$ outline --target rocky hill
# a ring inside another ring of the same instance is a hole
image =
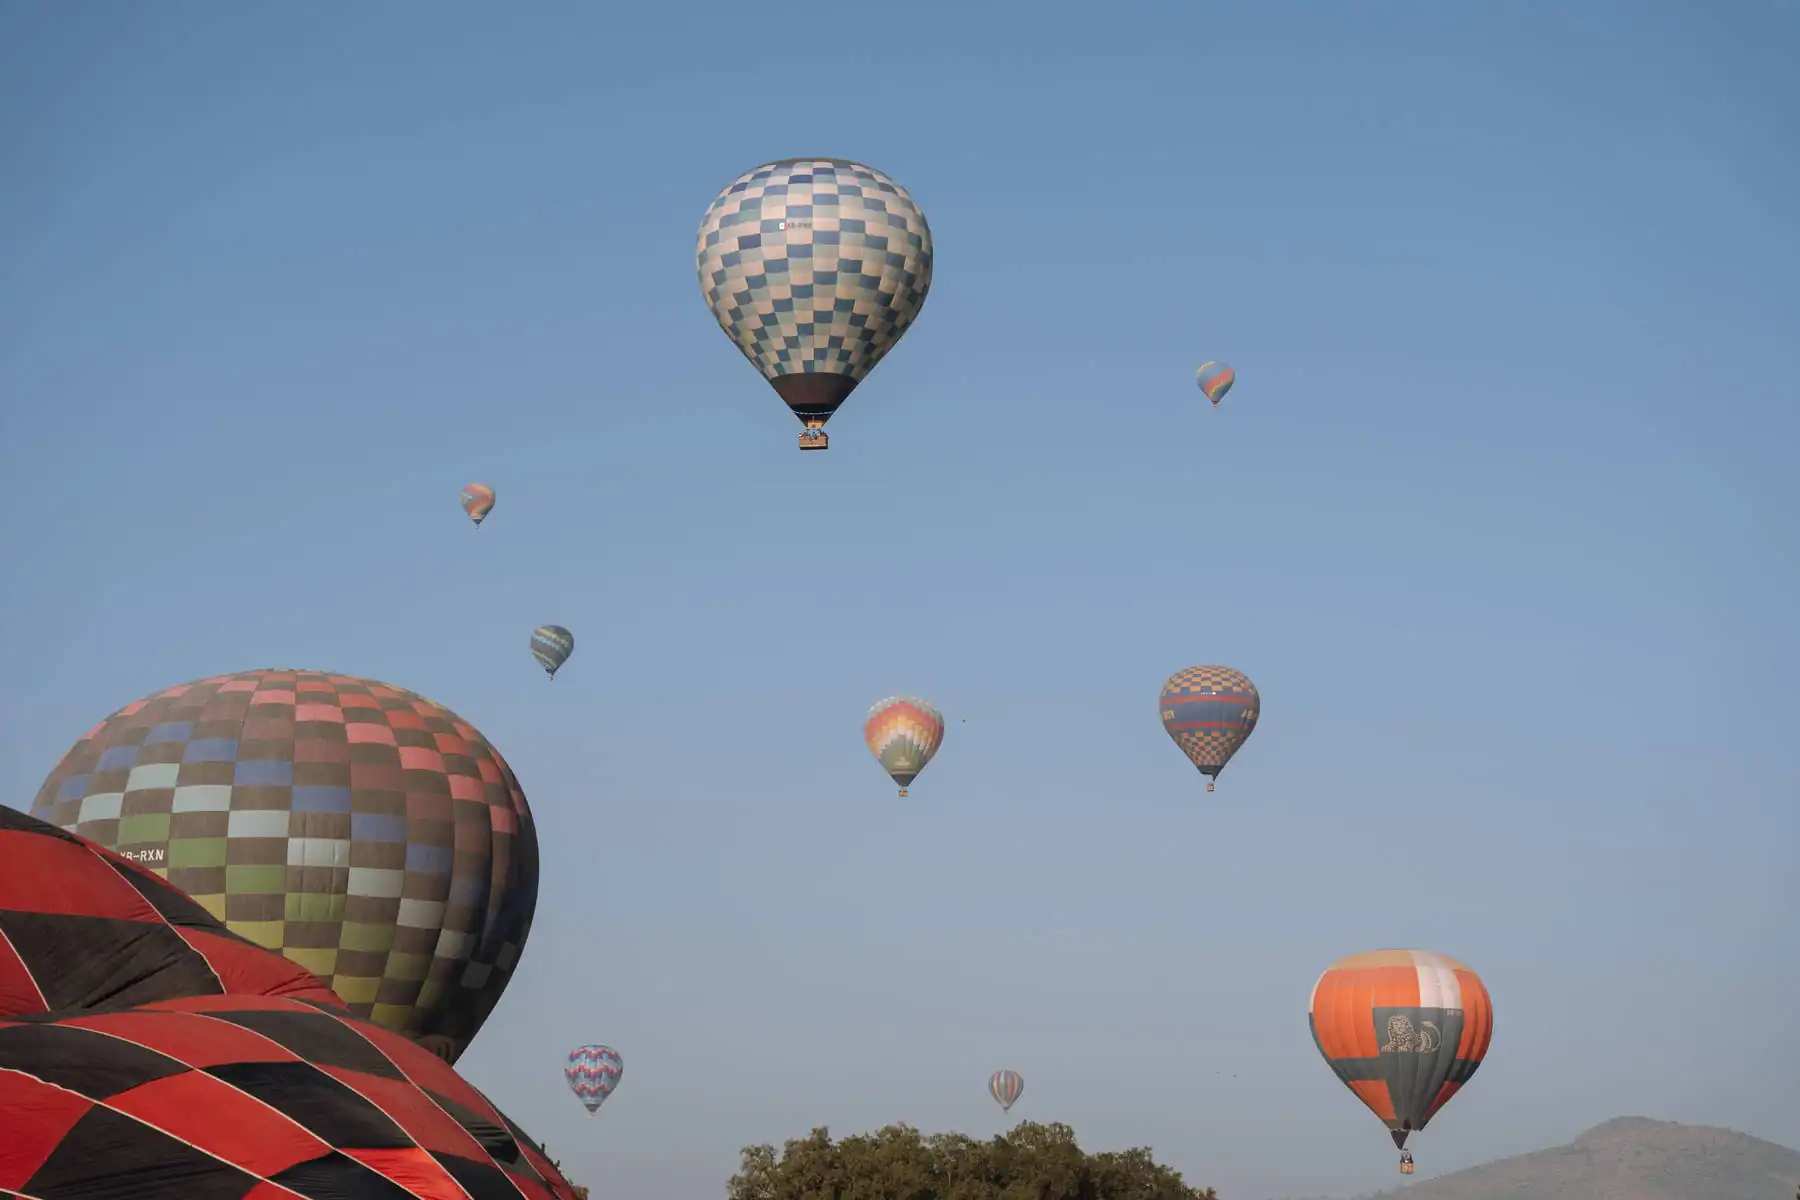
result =
[[[1800,1151],[1727,1130],[1626,1117],[1609,1121],[1582,1134],[1569,1144],[1497,1161],[1386,1192],[1371,1200],[1765,1200],[1795,1200],[1800,1183]]]

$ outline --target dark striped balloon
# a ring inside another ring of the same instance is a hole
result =
[[[557,625],[547,625],[536,628],[531,635],[530,644],[532,654],[551,679],[572,654],[574,647],[574,637],[567,628]]]

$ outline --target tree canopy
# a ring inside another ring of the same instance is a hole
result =
[[[955,1132],[926,1136],[904,1123],[834,1142],[826,1127],[815,1128],[807,1138],[790,1140],[779,1154],[769,1143],[743,1149],[740,1171],[728,1183],[728,1200],[1219,1200],[1214,1189],[1189,1187],[1174,1169],[1155,1163],[1148,1148],[1089,1154],[1079,1148],[1071,1127],[1027,1122],[985,1143]]]

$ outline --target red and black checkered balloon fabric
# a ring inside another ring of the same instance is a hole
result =
[[[573,1200],[574,1192],[534,1145],[449,1065],[407,1038],[353,1016],[322,982],[276,954],[229,933],[193,901],[136,865],[15,811],[0,807],[0,1200],[270,1200],[299,1197],[309,1200]]]
[[[348,1008],[317,976],[227,930],[195,901],[140,866],[9,808],[0,807],[0,1018],[47,1012],[86,1013],[163,1000],[229,993],[290,997],[341,1009]]]

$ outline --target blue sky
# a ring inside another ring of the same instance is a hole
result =
[[[1418,1142],[1422,1176],[1541,1146],[1621,1113],[1731,1126],[1793,1144],[1800,1125],[1795,594],[1800,124],[1791,5],[1169,4],[879,7],[394,4],[356,12],[172,2],[0,10],[0,455],[11,518],[0,531],[0,783],[21,808],[70,742],[116,706],[173,682],[257,666],[325,667],[410,686],[474,720],[518,768],[545,839],[539,920],[521,972],[463,1069],[611,1200],[716,1194],[744,1143],[907,1120],[928,1130],[1003,1128],[983,1084],[1002,1065],[1026,1077],[1016,1117],[1069,1121],[1090,1149],[1139,1144],[1234,1200],[1365,1191],[1395,1179],[1384,1131],[1322,1065],[1305,1029],[1310,985],[1339,954],[1411,944],[1463,958],[1493,990],[1498,1035],[1483,1071]],[[908,186],[934,227],[937,277],[920,321],[833,422],[829,454],[796,453],[796,423],[712,323],[692,273],[694,230],[716,190],[759,161],[811,153],[865,160]],[[1245,669],[1264,693],[1263,724],[1211,795],[1158,726],[1155,692],[1173,670],[1213,660]],[[942,753],[902,803],[859,740],[867,705],[897,691],[929,696],[951,722]],[[562,1087],[562,1053],[592,1039],[624,1052],[625,1083],[594,1122]],[[554,620],[577,632],[577,654],[552,686],[529,658],[528,630]],[[1203,359],[1232,360],[1240,382],[1216,413],[1191,382]],[[466,479],[495,483],[500,503],[478,533],[456,508]]]

